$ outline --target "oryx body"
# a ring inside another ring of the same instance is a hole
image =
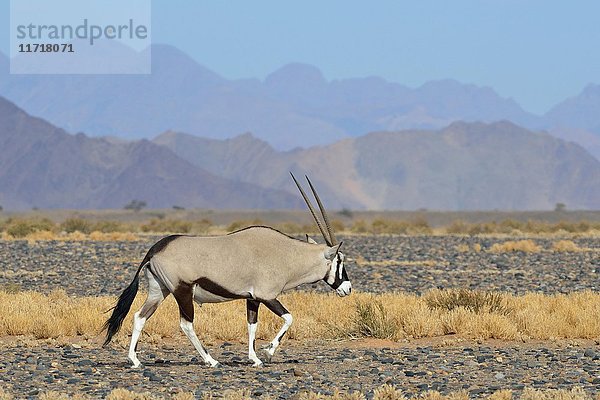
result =
[[[173,293],[186,285],[194,286],[195,298],[202,303],[210,303],[244,298],[257,299],[274,299],[284,291],[308,282],[315,282],[324,278],[328,269],[325,253],[329,248],[325,245],[316,245],[289,237],[269,227],[256,226],[247,228],[225,236],[207,237],[178,236],[161,251],[154,255],[150,261],[151,271],[155,272]]]
[[[326,223],[329,235],[326,234],[306,196],[298,185],[327,243],[319,244],[312,240],[302,241],[286,235],[270,227],[260,226],[249,227],[225,236],[201,237],[174,235],[163,238],[152,246],[140,264],[133,281],[120,296],[111,316],[105,325],[107,329],[106,345],[118,331],[133,302],[138,289],[140,272],[145,268],[148,281],[148,298],[140,310],[135,313],[129,356],[135,368],[140,365],[136,352],[136,345],[144,325],[168,294],[173,294],[179,306],[181,328],[200,354],[206,364],[213,366],[218,364],[202,346],[193,329],[194,311],[193,303],[214,303],[246,298],[249,339],[249,358],[257,366],[262,364],[255,351],[254,344],[257,325],[258,310],[261,303],[284,320],[283,327],[267,347],[265,355],[268,359],[273,355],[283,336],[292,322],[292,316],[277,299],[281,293],[305,283],[312,283],[324,279],[341,297],[350,293],[351,285],[344,267],[345,256],[338,250],[341,245],[336,243],[325,213],[313,188],[314,193]]]

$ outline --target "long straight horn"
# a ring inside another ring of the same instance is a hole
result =
[[[329,219],[320,199],[316,191],[309,178],[305,175],[312,192],[316,200],[324,220],[329,236],[330,242],[331,242],[330,246],[337,244],[337,241],[334,234],[330,224]]]
[[[299,190],[307,205],[320,231],[324,239],[328,246],[333,246],[330,240],[326,234],[313,206],[307,196],[298,182],[292,172],[289,172]]]

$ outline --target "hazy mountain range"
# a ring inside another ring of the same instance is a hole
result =
[[[248,134],[224,141],[197,137],[181,133],[167,132],[154,139],[155,143],[168,147],[175,153],[197,166],[222,176],[292,193],[296,190],[289,178],[288,171],[309,173],[329,205],[334,208],[385,209],[416,209],[423,208],[443,210],[520,209],[552,209],[556,203],[563,202],[573,208],[597,209],[600,205],[600,162],[578,145],[561,140],[544,133],[534,133],[508,122],[500,122],[492,124],[456,122],[445,128],[435,131],[411,130],[396,132],[377,132],[354,138],[345,139],[326,146],[319,146],[285,152],[276,151],[267,143]]]
[[[329,208],[390,209],[552,209],[557,202],[566,203],[569,208],[600,209],[600,162],[579,146],[543,133],[534,133],[508,122],[486,124],[458,122],[440,130],[413,130],[371,133],[360,137],[342,139],[331,144],[280,152],[249,133],[226,140],[203,138],[181,133],[167,132],[152,140],[123,141],[105,138],[91,138],[82,133],[72,135],[39,118],[32,117],[7,100],[0,98],[0,204],[7,209],[50,208],[120,208],[134,199],[146,201],[150,207],[259,208],[295,208],[303,206],[287,172],[310,173]]]
[[[32,75],[26,76],[8,75],[8,58],[0,54],[0,94],[27,111],[71,132],[84,132],[92,136],[114,135],[123,138],[151,138],[162,132],[170,130],[217,139],[230,138],[248,131],[278,149],[330,144],[343,138],[359,136],[372,131],[395,131],[407,129],[440,129],[455,121],[488,122],[507,120],[532,130],[544,129],[559,137],[578,142],[600,159],[600,85],[589,85],[582,93],[559,104],[542,117],[525,112],[514,100],[501,97],[493,89],[446,80],[429,82],[416,89],[375,77],[327,81],[316,67],[297,63],[284,66],[264,79],[228,80],[209,70],[175,48],[164,45],[152,45],[152,75]]]
[[[297,196],[281,191],[262,188],[252,184],[235,182],[208,172],[185,161],[166,148],[145,140],[121,143],[102,138],[90,138],[83,134],[71,135],[41,119],[32,117],[4,99],[0,98],[0,205],[7,209],[54,208],[121,208],[134,199],[146,201],[150,207],[169,207],[176,205],[187,207],[260,208],[284,208],[301,206]]]

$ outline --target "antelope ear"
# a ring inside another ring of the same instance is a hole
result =
[[[311,244],[318,244],[315,240],[308,236],[310,235],[306,234],[306,241]]]
[[[340,243],[332,247],[329,247],[325,250],[324,255],[326,259],[331,260],[336,256],[339,251],[339,249],[341,246],[343,242],[340,242]]]

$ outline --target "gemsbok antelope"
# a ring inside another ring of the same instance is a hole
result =
[[[261,303],[274,313],[283,319],[284,323],[277,335],[264,349],[264,359],[270,360],[293,321],[292,315],[276,298],[283,292],[306,283],[312,283],[323,280],[342,297],[351,293],[351,285],[344,266],[345,256],[340,250],[342,243],[337,242],[323,206],[310,180],[306,178],[316,200],[325,224],[325,230],[306,194],[294,176],[290,173],[310,211],[326,243],[322,245],[307,237],[306,241],[298,240],[269,227],[253,226],[223,236],[201,237],[174,235],[164,237],[151,247],[140,264],[131,284],[123,291],[104,326],[107,331],[105,347],[120,329],[138,291],[140,273],[144,267],[148,282],[148,296],[140,310],[135,313],[128,357],[135,369],[141,365],[136,353],[136,346],[145,323],[169,294],[173,294],[180,310],[180,327],[198,352],[206,365],[213,367],[219,364],[202,345],[193,328],[194,312],[194,303],[215,303],[241,299],[246,300],[249,343],[248,357],[256,367],[263,364],[256,354],[255,343],[259,307]]]

